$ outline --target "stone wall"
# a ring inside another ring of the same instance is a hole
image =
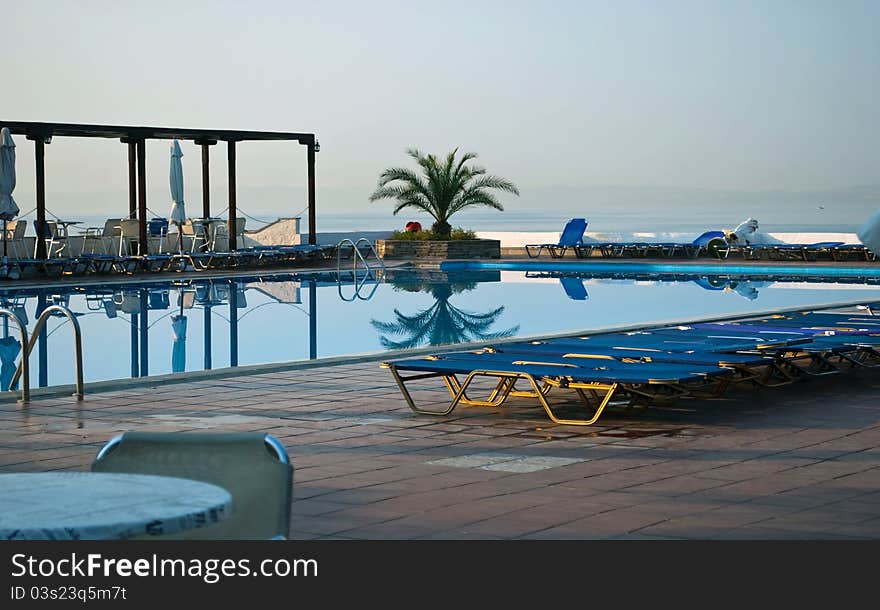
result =
[[[415,258],[448,259],[500,258],[500,240],[479,239],[475,240],[435,241],[376,240],[378,254],[384,259],[404,259]]]

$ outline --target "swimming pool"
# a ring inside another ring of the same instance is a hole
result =
[[[14,310],[31,330],[40,311],[52,303],[64,304],[75,312],[82,330],[84,380],[88,382],[255,364],[282,362],[410,348],[594,330],[653,322],[742,315],[779,309],[880,301],[880,277],[848,275],[829,281],[813,276],[792,275],[789,268],[775,270],[787,275],[714,275],[701,273],[697,267],[660,274],[655,271],[616,269],[616,273],[578,270],[574,267],[545,266],[539,268],[425,270],[421,269],[389,269],[384,277],[338,282],[330,272],[215,277],[168,281],[104,283],[80,286],[0,287],[0,304]],[[53,316],[30,357],[32,388],[70,384],[74,381],[73,348],[69,321]],[[16,330],[7,320],[0,329],[0,381],[7,384],[21,350]]]

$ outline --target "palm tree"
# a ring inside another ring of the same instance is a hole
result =
[[[458,211],[471,206],[484,206],[503,211],[503,206],[489,190],[495,189],[519,195],[519,191],[513,183],[505,179],[487,174],[485,168],[465,164],[478,156],[474,153],[465,153],[456,161],[457,147],[442,162],[433,155],[423,155],[418,149],[408,149],[407,154],[415,160],[421,169],[421,173],[407,168],[399,167],[387,168],[380,176],[377,189],[370,197],[370,202],[386,198],[398,200],[392,213],[396,214],[403,209],[411,207],[427,212],[436,220],[431,229],[438,239],[448,239],[451,232],[449,218]]]
[[[384,322],[373,319],[370,324],[379,332],[389,335],[401,337],[399,342],[382,335],[380,339],[383,347],[390,349],[414,348],[423,345],[445,345],[469,342],[477,340],[489,340],[511,336],[520,330],[518,325],[506,330],[490,332],[490,328],[504,311],[503,306],[482,314],[462,310],[449,303],[449,299],[456,291],[454,286],[441,284],[420,288],[434,295],[436,302],[431,307],[413,315],[406,315],[395,309],[395,322]]]

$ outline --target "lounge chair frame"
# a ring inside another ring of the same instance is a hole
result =
[[[421,373],[405,377],[401,375],[397,367],[391,363],[383,363],[381,366],[390,370],[408,406],[416,413],[439,416],[449,415],[460,404],[500,408],[511,395],[535,397],[550,419],[556,424],[583,426],[591,425],[597,421],[619,387],[619,383],[581,382],[544,378],[540,382],[529,373],[480,369],[474,370],[467,374],[463,382],[459,382],[455,376],[447,373]],[[450,391],[457,388],[447,408],[440,410],[427,409],[417,406],[409,390],[406,386],[407,381],[442,377]],[[546,397],[548,386],[565,387],[575,390],[586,406],[594,408],[593,415],[587,419],[567,419],[556,416]],[[473,381],[485,377],[489,377],[499,380],[488,399],[482,400],[471,398],[467,395],[467,390]],[[528,382],[532,389],[530,392],[513,392],[514,386],[521,380]]]
[[[463,381],[459,381],[457,375],[448,371],[422,372],[407,376],[402,375],[397,365],[392,362],[384,362],[379,367],[389,369],[408,406],[416,413],[439,416],[449,415],[460,404],[486,407],[501,408],[510,396],[535,398],[553,422],[562,425],[588,426],[596,422],[616,394],[627,395],[627,407],[639,403],[667,403],[686,396],[715,398],[721,395],[733,380],[733,375],[721,375],[716,377],[695,379],[692,384],[678,380],[666,379],[652,379],[640,384],[577,380],[569,376],[538,377],[526,372],[476,368],[468,373]],[[435,410],[418,407],[405,383],[412,381],[438,378],[442,379],[453,399],[445,409]],[[569,419],[558,417],[546,397],[552,388],[570,389],[576,393],[585,407],[593,411],[592,416],[586,419]],[[467,390],[474,381],[481,378],[492,378],[498,381],[486,399],[471,398]],[[515,390],[518,381],[527,381],[531,390]],[[579,368],[572,363],[571,368]]]

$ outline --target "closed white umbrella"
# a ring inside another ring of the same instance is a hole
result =
[[[7,248],[6,223],[18,215],[19,209],[12,195],[16,185],[15,164],[15,143],[8,128],[4,126],[0,132],[0,217],[3,221],[4,227],[4,240],[3,263],[6,264]]]
[[[177,224],[178,230],[178,242],[180,253],[183,249],[182,238],[182,225],[186,220],[186,216],[184,198],[184,185],[182,165],[181,159],[183,155],[178,140],[174,139],[171,148],[170,171],[170,190],[173,203],[169,220]]]

